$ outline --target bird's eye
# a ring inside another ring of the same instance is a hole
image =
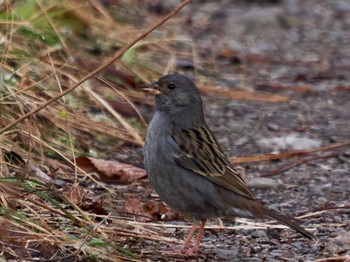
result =
[[[174,83],[169,83],[168,86],[169,91],[170,90],[174,90],[176,88],[176,84]]]

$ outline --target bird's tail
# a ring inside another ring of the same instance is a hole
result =
[[[312,240],[316,240],[316,238],[313,234],[309,232],[286,217],[280,214],[279,214],[267,209],[265,209],[264,215],[266,216],[264,217],[270,218],[276,220],[289,227],[293,229],[301,234],[306,237]]]

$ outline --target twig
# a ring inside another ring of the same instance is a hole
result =
[[[204,85],[200,85],[199,88],[204,94],[213,94],[225,97],[236,100],[240,99],[243,100],[263,101],[270,102],[283,102],[288,100],[289,98],[288,96],[272,94],[265,94],[260,92],[240,91],[236,90],[234,91],[220,88],[220,87],[213,86],[207,87]]]
[[[350,140],[348,140],[343,142],[323,147],[315,148],[307,150],[303,150],[291,152],[287,152],[278,154],[256,155],[258,156],[237,157],[233,157],[232,156],[231,161],[236,164],[250,162],[255,162],[272,160],[276,160],[289,158],[306,155],[309,154],[321,151],[326,151],[346,146],[350,146]]]
[[[288,171],[288,170],[293,168],[304,163],[314,160],[330,158],[339,156],[339,153],[334,153],[328,155],[311,157],[299,160],[289,165],[282,167],[261,175],[261,177],[271,177],[284,172]]]
[[[164,23],[181,10],[186,5],[192,1],[190,0],[185,0],[175,8],[175,9],[145,32],[136,38],[123,48],[118,51],[113,57],[84,77],[71,87],[66,90],[60,94],[50,99],[45,103],[41,105],[35,109],[22,116],[13,122],[4,127],[0,132],[0,134],[8,130],[30,116],[38,112],[52,103],[56,101],[67,94],[71,92],[87,80],[103,70],[113,63],[118,59],[128,50],[132,47],[139,41],[144,38],[148,35],[158,27]]]
[[[342,206],[338,206],[328,207],[320,209],[318,209],[311,211],[306,211],[299,214],[297,218],[300,219],[311,217],[316,217],[314,216],[320,215],[326,212],[335,210],[339,210],[346,209],[344,210],[350,209],[350,207],[349,205],[346,205]]]
[[[339,256],[335,257],[331,257],[318,259],[313,261],[314,262],[341,262],[350,261],[350,256]]]

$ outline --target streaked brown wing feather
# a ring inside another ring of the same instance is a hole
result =
[[[182,130],[172,135],[180,150],[179,154],[175,156],[175,162],[184,168],[203,176],[217,184],[237,194],[250,199],[255,199],[253,192],[249,189],[244,181],[241,177],[232,167],[226,156],[221,149],[217,141],[211,132],[206,126],[202,127]]]

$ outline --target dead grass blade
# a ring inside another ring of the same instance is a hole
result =
[[[106,108],[122,125],[132,136],[136,142],[138,144],[142,146],[144,145],[143,139],[140,136],[136,130],[127,123],[122,116],[115,111],[104,99],[92,90],[89,88],[84,88],[88,93]]]

